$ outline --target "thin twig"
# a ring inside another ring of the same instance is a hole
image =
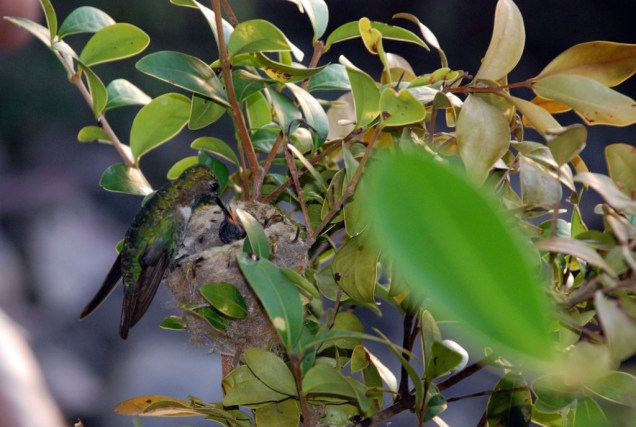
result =
[[[323,53],[324,44],[320,39],[314,45],[314,51],[312,57],[308,66],[310,68],[315,68],[317,65]],[[311,78],[307,77],[301,84],[301,88],[306,89],[309,83]]]
[[[301,185],[299,180],[295,163],[293,156],[289,148],[289,144],[284,148],[284,152],[290,174],[293,180],[295,188],[301,209],[305,221],[305,225],[308,235],[312,235],[312,229],[308,211],[305,203]]]
[[[532,79],[528,79],[528,80],[520,82],[504,85],[492,87],[480,87],[470,86],[450,87],[446,87],[441,91],[444,93],[490,93],[497,92],[501,90],[511,89],[516,88],[527,88],[531,87],[533,82]]]
[[[236,27],[239,23],[239,22],[230,5],[228,1],[229,0],[222,0],[222,4],[223,8],[227,14],[230,22],[233,27]]]
[[[303,391],[302,384],[302,371],[300,365],[300,358],[296,355],[291,355],[291,363],[294,374],[298,394],[300,402],[303,421],[303,426],[309,427],[313,427],[315,424],[311,418],[311,414],[306,397]]]
[[[280,132],[277,137],[263,165],[263,174],[267,174],[274,160],[279,149],[280,145],[283,140],[283,134],[284,133]]]
[[[479,392],[458,396],[453,397],[446,399],[446,402],[449,403],[471,398],[486,396],[489,396],[495,394],[507,392],[506,393],[521,391],[525,391],[529,389],[526,385],[525,387],[521,386],[523,387],[518,387],[507,389],[487,390]]]
[[[231,109],[230,113],[237,131],[252,174],[253,190],[252,198],[257,200],[260,196],[263,179],[262,169],[259,164],[240,106],[237,100],[234,88],[230,64],[223,29],[222,21],[221,0],[212,0],[213,12],[214,10],[219,46],[219,52],[222,72]],[[250,191],[246,187],[245,192]]]
[[[492,354],[485,357],[479,361],[467,367],[461,371],[436,385],[441,392],[453,386],[478,372],[485,367],[492,363],[498,356]]]

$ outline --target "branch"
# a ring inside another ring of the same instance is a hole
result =
[[[288,145],[284,149],[285,156],[290,174],[292,178],[295,188],[303,216],[305,221],[305,226],[307,230],[307,234],[310,235],[312,234],[312,229],[310,221],[309,216],[302,192],[302,188],[300,182],[298,178],[297,170],[295,164],[294,159]]]
[[[440,392],[441,392],[453,386],[476,373],[485,367],[491,364],[498,356],[492,354],[487,356],[447,379],[439,383],[437,386]]]
[[[294,376],[296,381],[297,390],[300,402],[303,421],[303,426],[310,427],[314,426],[315,424],[311,418],[311,412],[309,408],[307,400],[302,388],[302,372],[300,364],[300,358],[296,355],[291,355],[291,362],[292,368],[294,372]]]
[[[230,113],[240,138],[241,144],[247,158],[252,175],[253,184],[253,198],[257,200],[260,196],[263,171],[258,162],[242,112],[235,93],[228,54],[224,36],[222,21],[221,0],[212,0],[212,4],[215,15],[215,19],[218,37],[220,59],[222,72],[231,109]],[[249,188],[244,190],[248,192]]]

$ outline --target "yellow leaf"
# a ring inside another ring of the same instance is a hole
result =
[[[556,75],[575,75],[593,79],[606,86],[611,87],[619,84],[627,79],[636,72],[636,44],[629,44],[600,41],[595,41],[576,45],[568,49],[559,55],[546,66],[536,78],[543,78]]]
[[[523,52],[525,41],[525,32],[523,18],[518,8],[512,0],[499,0],[496,8],[494,28],[491,40],[481,66],[476,75],[476,79],[485,79],[496,81],[506,76],[517,64]]]
[[[165,396],[140,396],[125,401],[119,404],[114,410],[120,415],[135,416],[150,416],[171,417],[193,416],[202,415],[194,409],[190,407],[190,402]]]

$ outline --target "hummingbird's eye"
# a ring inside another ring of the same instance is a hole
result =
[[[217,192],[219,188],[219,185],[217,181],[210,181],[210,191],[213,192]]]

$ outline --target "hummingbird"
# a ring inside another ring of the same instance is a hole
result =
[[[121,279],[123,281],[124,295],[119,332],[121,338],[126,340],[130,328],[135,325],[146,312],[171,261],[174,252],[182,238],[188,222],[194,209],[200,205],[212,201],[221,207],[224,217],[219,233],[222,241],[227,244],[245,237],[245,231],[231,211],[225,207],[218,194],[219,184],[212,170],[207,165],[197,164],[187,169],[176,179],[155,192],[146,202],[133,220],[126,233],[121,251],[96,294],[83,310],[79,319],[83,319],[98,307],[114,289]]]

